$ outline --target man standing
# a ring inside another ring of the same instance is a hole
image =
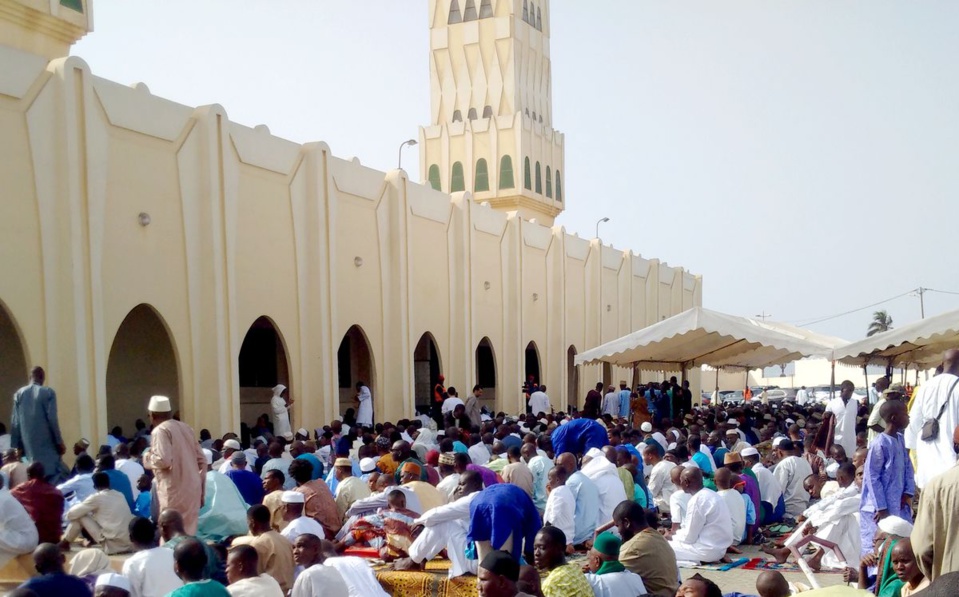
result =
[[[951,349],[946,352],[943,359],[943,372],[920,386],[914,399],[910,412],[910,421],[904,435],[906,447],[915,451],[916,464],[915,481],[918,488],[922,488],[936,476],[950,469],[957,461],[950,434],[959,424],[959,350]],[[923,428],[928,423],[934,420],[938,422],[939,434],[924,437]]]
[[[481,407],[479,402],[483,395],[483,388],[478,384],[473,387],[472,394],[465,399],[465,414],[469,418],[471,426],[480,427],[482,422],[481,415]]]
[[[722,497],[712,490],[703,487],[703,478],[702,471],[696,468],[690,467],[684,470],[681,476],[681,489],[691,496],[681,527],[669,541],[678,561],[707,562],[715,562],[721,559],[733,542],[733,531],[730,523],[731,515]]]
[[[835,422],[834,442],[842,446],[848,455],[854,453],[856,448],[856,433],[855,429],[859,403],[852,399],[855,387],[851,381],[845,379],[840,386],[840,396],[829,401],[826,407],[826,412],[833,415]]]
[[[932,581],[945,574],[959,571],[959,513],[955,507],[944,507],[959,502],[959,466],[953,466],[927,483],[920,495],[920,502],[911,539],[917,563],[924,576]],[[955,427],[950,439],[959,446],[959,427]],[[947,435],[942,428],[940,435]]]
[[[534,417],[538,417],[541,414],[549,415],[553,412],[548,395],[546,393],[546,386],[542,385],[537,388],[530,396],[529,402],[530,412]]]
[[[620,381],[620,387],[618,395],[619,397],[617,416],[624,419],[628,419],[630,408],[630,397],[631,393],[627,386],[626,381]]]
[[[583,417],[591,419],[595,419],[599,416],[601,403],[603,399],[602,392],[603,386],[603,382],[598,382],[593,390],[590,390],[585,397],[583,411]]]
[[[65,449],[58,422],[56,395],[54,390],[43,385],[45,380],[45,372],[40,366],[32,368],[30,384],[18,390],[14,396],[13,412],[11,418],[11,447],[19,449],[27,460],[41,462],[49,480],[55,484],[63,481],[68,470],[61,459]]]
[[[437,376],[437,382],[434,386],[432,395],[430,416],[437,423],[437,427],[441,429],[445,428],[442,407],[443,403],[448,396],[444,385],[445,377],[442,373]]]
[[[372,428],[373,424],[373,408],[372,395],[370,389],[361,381],[356,383],[357,396],[356,394],[357,411],[356,424],[362,428]]]
[[[607,392],[603,398],[602,409],[602,415],[609,415],[614,418],[618,416],[619,406],[619,399],[615,387],[611,385],[607,388]]]
[[[797,391],[796,396],[796,401],[799,406],[804,406],[808,403],[809,399],[808,391],[806,390],[806,386],[801,386],[801,388]]]
[[[199,511],[204,502],[206,481],[207,461],[196,440],[196,434],[187,424],[173,419],[170,399],[164,396],[152,396],[147,409],[153,426],[151,437],[151,447],[143,456],[144,467],[153,471],[155,488],[160,512],[171,508],[181,513],[187,534],[195,535],[197,531]]]

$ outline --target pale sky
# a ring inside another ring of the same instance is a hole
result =
[[[959,1],[806,0],[798,2],[688,0],[683,2],[557,0],[551,3],[554,126],[566,135],[564,191],[567,209],[557,222],[584,237],[592,237],[597,219],[611,217],[600,231],[604,241],[703,275],[705,307],[744,316],[771,314],[773,319],[802,324],[876,303],[921,286],[959,294],[959,253],[954,232],[959,214],[959,44]],[[145,82],[153,93],[188,105],[221,104],[231,119],[246,125],[267,124],[273,133],[300,142],[323,140],[342,158],[358,156],[363,163],[382,170],[395,168],[397,147],[429,119],[427,0],[94,0],[95,31],[73,48],[97,75],[127,84]],[[874,307],[809,326],[853,341],[863,336]],[[907,295],[881,305],[899,326],[919,319],[919,298]],[[958,294],[926,293],[926,316],[959,307]],[[403,152],[406,169],[417,177],[418,154],[415,147]]]

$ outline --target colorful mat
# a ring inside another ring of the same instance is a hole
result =
[[[742,566],[743,569],[760,571],[765,570],[776,570],[782,572],[790,572],[803,573],[797,564],[790,562],[784,564],[780,564],[774,560],[770,560],[762,558],[752,558],[749,562]],[[842,570],[824,569],[816,572],[816,574],[841,574]]]
[[[426,571],[393,571],[387,564],[374,567],[376,578],[386,592],[395,597],[474,597],[478,595],[476,576],[470,575],[449,579],[448,574],[451,564],[448,560],[434,560],[426,563]]]

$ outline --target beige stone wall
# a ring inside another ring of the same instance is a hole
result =
[[[299,145],[229,120],[223,106],[186,107],[152,95],[144,84],[128,87],[94,76],[80,57],[44,61],[0,45],[0,180],[4,181],[0,206],[0,300],[13,322],[0,328],[0,347],[14,346],[11,328],[26,355],[7,377],[32,364],[42,364],[60,397],[61,421],[66,438],[101,437],[116,423],[128,430],[164,377],[131,379],[128,371],[107,372],[121,323],[139,305],[149,305],[163,326],[151,326],[147,344],[161,343],[165,330],[171,350],[144,346],[139,361],[169,373],[172,353],[182,418],[219,435],[264,412],[268,389],[239,387],[238,355],[248,328],[265,315],[280,333],[294,405],[294,426],[314,427],[330,420],[352,396],[337,381],[337,349],[350,326],[358,325],[370,344],[377,419],[394,419],[412,414],[415,383],[413,350],[423,333],[433,335],[447,381],[465,395],[476,379],[475,347],[488,336],[495,356],[497,408],[518,411],[526,345],[534,341],[541,361],[541,376],[556,404],[578,402],[600,373],[592,367],[579,373],[576,396],[569,396],[568,348],[582,351],[701,302],[701,279],[676,268],[539,225],[474,202],[468,193],[448,195],[409,181],[404,171],[380,172],[334,156],[324,143]],[[22,382],[4,378],[4,392]],[[149,215],[149,225],[141,225],[140,213]]]

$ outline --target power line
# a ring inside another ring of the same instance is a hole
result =
[[[947,291],[928,288],[926,288],[923,290],[942,294],[953,295],[959,295],[959,292]]]
[[[840,313],[833,315],[818,318],[797,324],[801,327],[805,327],[841,317],[884,304],[903,297],[917,291],[917,289],[912,289],[900,294],[875,303]]]

